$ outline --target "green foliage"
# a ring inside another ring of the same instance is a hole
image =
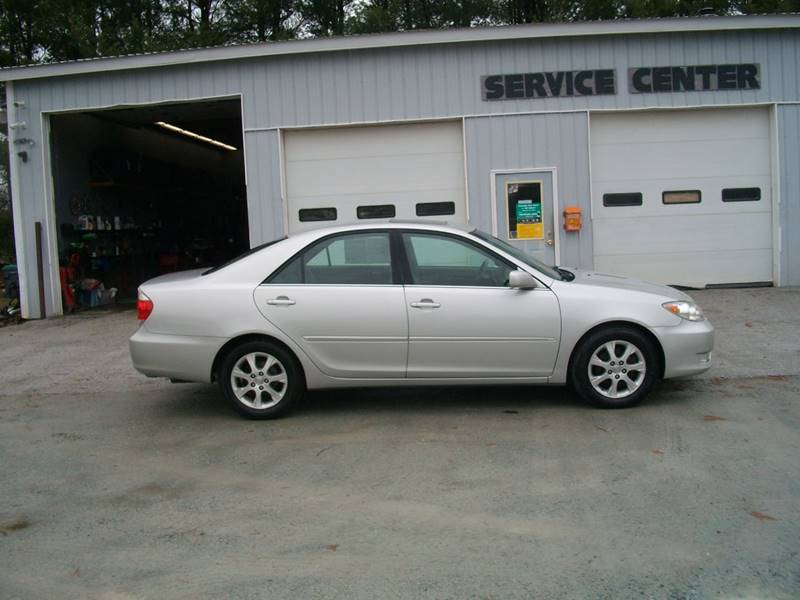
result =
[[[437,0],[0,0],[0,66],[4,66],[225,44],[273,41],[302,37],[410,30],[542,22],[697,15],[702,8],[718,14],[800,12],[800,0]]]

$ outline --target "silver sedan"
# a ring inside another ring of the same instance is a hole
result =
[[[625,408],[641,401],[659,379],[697,374],[709,369],[714,329],[688,295],[673,288],[605,274],[546,266],[510,244],[482,232],[424,223],[384,223],[314,230],[261,246],[220,267],[165,275],[141,284],[138,302],[139,328],[129,341],[134,367],[146,376],[170,378],[174,381],[218,382],[225,397],[245,417],[274,418],[292,408],[307,389],[379,386],[494,384],[570,384],[588,403],[605,408]]]

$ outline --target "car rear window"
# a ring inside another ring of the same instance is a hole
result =
[[[287,239],[285,235],[284,237],[261,244],[220,265],[211,268],[203,272],[201,275],[207,275],[213,273],[233,264],[263,249],[286,239]]]

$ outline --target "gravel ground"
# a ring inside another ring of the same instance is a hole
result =
[[[132,311],[101,311],[0,329],[0,595],[1,599],[326,598],[797,598],[800,594],[800,289],[695,291],[719,332],[714,368],[703,377],[664,383],[640,408],[604,412],[584,407],[572,393],[558,388],[497,388],[315,392],[293,416],[273,423],[241,420],[222,403],[214,387],[193,384],[175,385],[138,376],[130,365],[125,340],[136,327]]]

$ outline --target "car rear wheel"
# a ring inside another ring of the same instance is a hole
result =
[[[648,394],[658,379],[659,368],[657,354],[653,344],[645,335],[635,329],[627,327],[611,327],[595,332],[582,342],[573,362],[571,372],[572,385],[584,399],[593,405],[604,408],[624,408],[636,405]]]
[[[232,349],[223,360],[218,378],[223,394],[239,413],[247,417],[261,419],[274,418],[287,413],[302,395],[304,391],[304,381],[295,358],[280,346],[267,342],[254,341],[243,344]]]

